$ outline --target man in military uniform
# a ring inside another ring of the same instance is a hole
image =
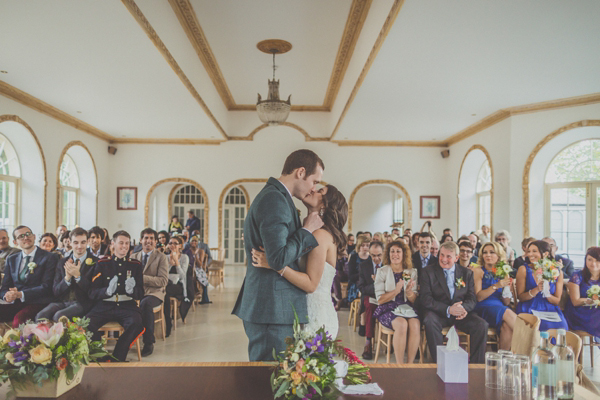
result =
[[[98,300],[96,304],[86,316],[91,320],[88,328],[93,334],[93,340],[101,340],[102,333],[97,330],[109,322],[117,322],[124,327],[124,333],[120,335],[113,353],[114,357],[120,361],[125,361],[129,349],[144,330],[141,312],[135,300],[140,300],[144,297],[143,276],[143,268],[141,262],[128,257],[131,237],[126,231],[117,231],[113,236],[114,253],[112,257],[99,260],[90,273],[91,281],[89,292],[89,297],[93,300]]]

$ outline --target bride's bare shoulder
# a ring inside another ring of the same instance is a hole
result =
[[[333,236],[326,230],[321,228],[313,232],[313,234],[319,244],[322,244],[333,243]]]

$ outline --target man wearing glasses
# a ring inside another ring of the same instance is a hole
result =
[[[472,261],[473,251],[473,247],[469,240],[464,240],[459,242],[459,258],[458,263],[463,267],[471,269],[470,265]]]
[[[0,321],[7,322],[12,322],[12,326],[16,328],[28,320],[33,320],[38,312],[54,300],[52,290],[55,269],[59,259],[58,255],[43,250],[35,245],[35,236],[28,226],[18,226],[13,232],[14,244],[23,250],[8,257],[6,261],[5,274],[0,291],[0,298],[4,301],[0,306]]]

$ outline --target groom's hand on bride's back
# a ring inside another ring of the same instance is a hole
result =
[[[314,211],[316,212],[311,212],[304,220],[303,224],[303,228],[307,229],[311,233],[321,228],[324,224],[321,218],[318,213],[319,212]]]

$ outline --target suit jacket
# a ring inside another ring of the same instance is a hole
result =
[[[293,285],[273,271],[279,271],[286,266],[299,271],[298,260],[319,244],[312,234],[303,228],[296,208],[286,187],[276,179],[271,177],[265,186],[252,202],[244,223],[244,234],[247,265],[246,276],[232,313],[247,322],[265,324],[293,324],[295,310],[301,323],[307,323],[307,312],[306,293]],[[259,249],[260,245],[265,248],[268,263],[272,270],[253,267],[252,262],[251,249]]]
[[[9,245],[9,247],[0,253],[0,272],[4,274],[6,260],[10,255],[15,254],[21,251],[20,249],[11,247]]]
[[[419,281],[421,278],[422,273],[424,269],[424,268],[428,266],[437,264],[438,262],[438,258],[432,255],[430,255],[427,266],[423,266],[422,263],[420,253],[418,250],[417,252],[413,253],[412,258],[413,267],[417,270]]]
[[[86,260],[80,267],[80,279],[78,283],[75,278],[71,278],[69,286],[65,280],[66,273],[64,267],[65,263],[72,258],[72,254],[59,260],[56,267],[53,286],[53,292],[57,301],[67,301],[71,290],[74,290],[77,302],[84,308],[83,316],[92,308],[94,303],[89,297],[87,292],[90,284],[90,272],[93,266],[98,262],[98,258],[92,255],[88,248]],[[87,260],[91,260],[91,264],[87,264]]]
[[[565,277],[570,279],[574,272],[574,268],[573,261],[565,256],[562,256],[557,254],[555,257],[556,261],[562,261],[562,266],[563,264],[562,270],[564,274],[564,278]]]
[[[58,255],[46,251],[38,247],[33,261],[36,265],[32,272],[28,271],[24,282],[19,281],[19,268],[21,264],[23,253],[19,252],[12,255],[7,258],[5,268],[5,274],[0,291],[0,298],[4,298],[9,289],[15,287],[24,294],[26,304],[46,304],[51,303],[54,299],[52,288],[56,266],[59,259]]]
[[[457,302],[462,301],[462,305],[467,312],[471,312],[475,307],[477,303],[474,285],[474,280],[472,271],[455,263],[455,281],[461,277],[466,285],[463,287],[455,288],[453,297],[451,299],[449,289],[446,282],[446,278],[442,267],[437,263],[424,268],[420,278],[420,288],[419,297],[421,306],[424,311],[433,311],[441,317],[446,318],[448,307]]]
[[[363,296],[370,296],[370,301],[374,299],[376,305],[376,299],[373,275],[375,275],[374,268],[374,264],[370,259],[359,264],[359,278],[358,287],[360,291]]]
[[[168,281],[169,264],[167,256],[163,253],[155,249],[148,258],[148,260],[143,270],[143,280],[145,296],[151,295],[156,297],[162,301],[164,301],[165,294]],[[142,251],[132,254],[131,258],[142,262],[143,256],[143,252]]]
[[[355,251],[350,254],[348,264],[348,285],[354,284],[358,285],[360,276],[360,264],[364,262],[371,262],[370,254],[366,260],[361,259],[356,251]]]

